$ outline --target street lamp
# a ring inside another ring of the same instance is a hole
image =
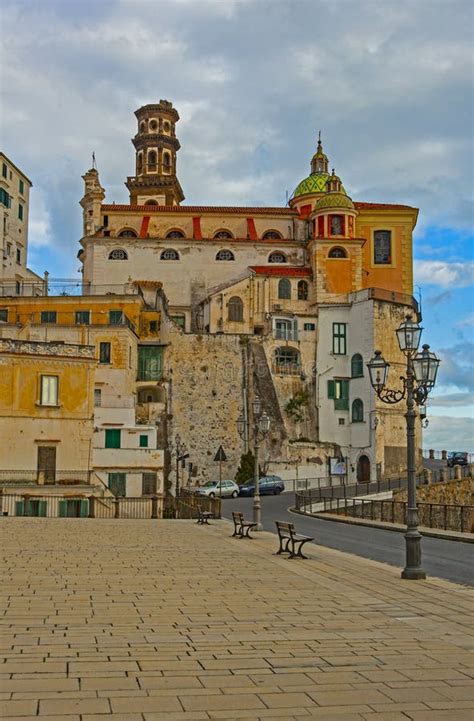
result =
[[[421,564],[421,535],[418,530],[418,514],[416,501],[415,452],[415,422],[416,416],[415,405],[424,407],[428,394],[434,387],[440,361],[427,345],[423,345],[423,350],[417,353],[423,328],[412,319],[412,315],[407,315],[405,320],[396,331],[400,349],[406,357],[406,377],[400,376],[403,385],[401,390],[393,390],[386,387],[389,365],[382,356],[381,351],[375,351],[374,357],[367,364],[371,384],[380,400],[388,404],[394,404],[406,398],[407,481],[408,492],[406,542],[406,564],[401,575],[403,579],[425,579],[426,575]]]
[[[269,432],[271,423],[270,418],[264,410],[262,413],[262,403],[260,398],[256,396],[252,404],[253,416],[254,466],[254,483],[255,487],[253,505],[253,520],[256,525],[254,530],[259,531],[263,530],[261,520],[261,505],[259,487],[259,451],[260,443]],[[247,420],[242,413],[237,420],[237,429],[240,436],[245,439],[247,428]]]

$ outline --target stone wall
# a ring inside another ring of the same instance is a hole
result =
[[[447,482],[431,484],[417,489],[417,501],[425,503],[467,505],[474,505],[474,480],[470,478],[465,478],[460,480],[455,480]],[[402,489],[393,493],[394,500],[403,501],[407,501],[407,489]]]

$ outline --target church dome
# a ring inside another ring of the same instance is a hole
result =
[[[329,173],[321,172],[313,173],[299,183],[293,194],[293,197],[297,197],[302,195],[316,193],[326,193],[327,189],[326,184],[329,177]]]
[[[351,199],[343,192],[343,188],[341,186],[341,192],[333,192],[327,193],[321,198],[317,202],[314,208],[315,213],[316,212],[327,209],[345,209],[354,210],[355,208]]]

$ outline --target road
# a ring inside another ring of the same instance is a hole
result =
[[[299,533],[314,537],[317,544],[403,568],[405,559],[405,540],[402,533],[312,518],[292,513],[287,510],[293,505],[294,493],[284,493],[279,496],[261,496],[263,526],[265,531],[275,532],[275,520],[294,522]],[[439,577],[462,584],[474,585],[474,544],[425,537],[422,542],[423,564],[426,574]],[[246,519],[252,520],[253,498],[223,499],[223,516],[231,520],[233,510],[242,511]]]

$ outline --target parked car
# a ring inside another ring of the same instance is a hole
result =
[[[447,463],[448,467],[452,467],[458,465],[464,466],[468,465],[468,452],[449,452],[447,458]]]
[[[218,481],[209,481],[195,490],[195,494],[198,495],[210,497],[218,497],[222,488],[222,497],[229,497],[236,498],[239,494],[239,485],[232,480],[222,480],[222,482]]]
[[[266,476],[259,479],[259,491],[260,495],[277,495],[284,491],[285,487],[284,483],[280,477],[276,476]],[[253,479],[240,486],[240,496],[253,496],[255,491],[255,483]]]

